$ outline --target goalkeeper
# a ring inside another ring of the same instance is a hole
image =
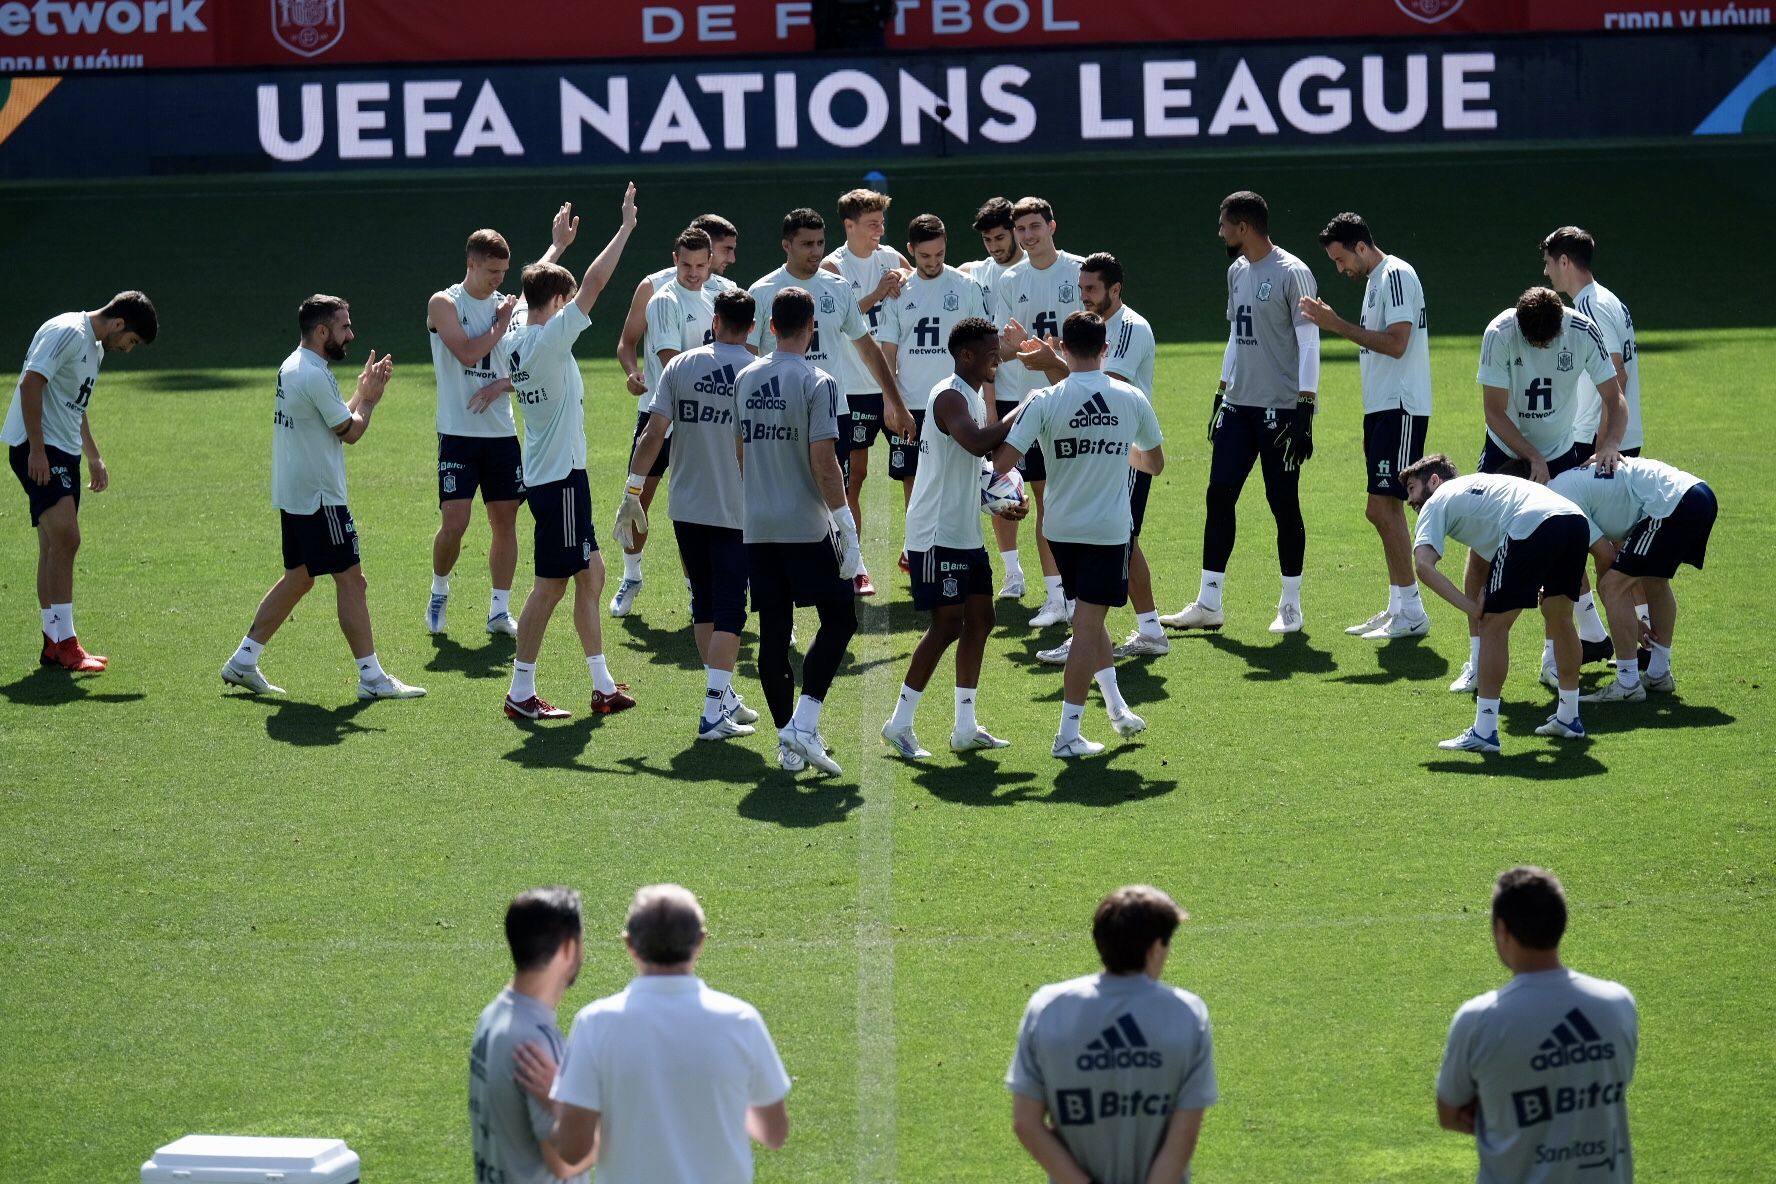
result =
[[[915,608],[931,614],[929,626],[914,649],[893,717],[883,726],[882,737],[899,756],[916,760],[930,756],[912,732],[917,705],[943,653],[959,641],[956,659],[955,720],[949,747],[956,752],[1007,747],[1008,742],[994,737],[976,721],[976,703],[985,644],[995,621],[990,563],[982,532],[983,472],[982,461],[1004,442],[1020,412],[1014,411],[996,423],[982,392],[998,369],[998,330],[982,317],[964,317],[953,326],[947,342],[955,373],[931,389],[926,427],[918,439],[919,456],[908,506],[905,535]],[[1016,503],[998,512],[1014,522],[1027,516],[1029,502],[1021,493]]]

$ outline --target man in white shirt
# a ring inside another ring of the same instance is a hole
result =
[[[477,401],[477,392],[501,376],[494,362],[494,348],[509,327],[519,298],[498,291],[509,271],[511,251],[504,237],[490,228],[473,231],[466,244],[466,270],[463,280],[430,296],[426,318],[437,386],[438,494],[441,522],[433,543],[432,587],[426,613],[427,631],[436,634],[445,630],[451,576],[469,523],[475,492],[481,492],[490,530],[489,558],[491,597],[486,623],[487,633],[516,636],[516,622],[509,611],[510,592],[517,561],[516,519],[523,495],[522,460],[510,400]],[[579,223],[565,202],[552,220],[552,242],[542,261],[556,263],[574,239]]]
[[[1633,320],[1625,303],[1612,291],[1598,282],[1592,270],[1596,239],[1580,227],[1568,226],[1555,230],[1542,240],[1543,273],[1555,290],[1572,299],[1577,310],[1593,323],[1601,334],[1627,407],[1619,446],[1622,456],[1638,456],[1644,443],[1637,350]],[[1601,434],[1603,401],[1595,384],[1587,373],[1579,381],[1580,405],[1574,428],[1577,443],[1594,451]]]
[[[981,288],[989,319],[994,315],[995,290],[999,277],[1025,257],[1013,228],[1013,204],[1004,196],[995,196],[982,203],[971,225],[981,238],[986,258],[961,265],[960,269]],[[1005,571],[997,597],[1016,600],[1025,594],[1025,582],[1018,545],[1019,522],[995,515],[992,524],[996,548]],[[987,392],[997,415],[1002,417],[1017,405],[1016,399],[1003,403],[997,398],[996,384]]]
[[[1403,472],[1409,504],[1418,514],[1414,554],[1419,579],[1465,615],[1480,639],[1475,724],[1459,736],[1439,743],[1441,749],[1499,753],[1499,697],[1508,667],[1508,633],[1522,610],[1540,606],[1558,668],[1558,707],[1535,734],[1573,740],[1587,738],[1579,716],[1580,645],[1570,612],[1583,578],[1591,526],[1578,506],[1539,483],[1499,473],[1460,477],[1444,453],[1422,458]],[[1487,566],[1484,587],[1470,597],[1436,569],[1448,537],[1464,544]]]
[[[1389,587],[1388,606],[1365,621],[1346,629],[1346,633],[1374,640],[1425,636],[1430,625],[1415,578],[1400,472],[1423,456],[1431,409],[1431,372],[1425,299],[1416,271],[1405,261],[1378,248],[1362,216],[1346,212],[1334,217],[1319,234],[1319,242],[1338,271],[1352,280],[1367,280],[1359,322],[1346,321],[1318,297],[1302,297],[1301,311],[1322,330],[1332,332],[1358,345],[1364,410],[1363,431],[1367,491],[1366,516],[1382,542]]]
[[[1129,737],[1145,729],[1145,721],[1131,710],[1118,687],[1110,638],[1104,623],[1109,608],[1122,606],[1128,600],[1128,559],[1132,522],[1128,495],[1130,466],[1157,476],[1164,468],[1163,439],[1152,405],[1138,390],[1102,372],[1106,340],[1103,320],[1092,312],[1071,313],[1062,325],[1062,353],[1071,372],[1065,380],[1029,395],[1006,441],[995,450],[992,467],[1001,474],[1013,468],[1033,443],[1041,442],[1050,469],[1049,512],[1042,527],[1062,576],[1064,594],[1076,603],[1064,680],[1061,724],[1051,754],[1064,760],[1103,752],[1104,746],[1080,735],[1080,725],[1092,681],[1099,685],[1112,726],[1120,736]]]
[[[573,617],[593,683],[590,711],[607,715],[636,705],[625,684],[615,683],[604,657],[598,607],[605,571],[592,525],[581,375],[573,351],[574,343],[590,323],[589,312],[611,276],[636,223],[635,188],[631,183],[624,193],[621,226],[576,284],[571,273],[556,263],[527,265],[521,277],[526,307],[524,326],[511,329],[496,349],[523,415],[526,500],[534,519],[535,580],[520,617],[513,676],[503,708],[510,719],[560,719],[571,714],[541,699],[536,690],[536,665],[549,620],[571,582],[575,589]]]
[[[89,491],[99,493],[108,487],[108,471],[90,429],[87,411],[105,352],[128,352],[155,339],[159,324],[153,304],[139,290],[119,293],[99,311],[62,313],[41,325],[33,337],[0,436],[9,447],[9,461],[24,490],[39,541],[36,578],[43,638],[40,663],[91,674],[105,670],[109,659],[85,652],[76,635],[73,620],[73,564],[79,545],[80,458],[83,452],[92,469]]]
[[[262,650],[320,576],[331,575],[336,582],[338,621],[354,656],[359,700],[418,698],[426,693],[385,672],[376,654],[360,557],[359,537],[347,503],[344,446],[361,440],[392,374],[392,356],[370,353],[350,401],[343,399],[328,363],[343,361],[355,336],[348,303],[339,297],[316,294],[304,301],[297,312],[301,341],[279,370],[273,419],[272,500],[280,515],[284,573],[263,598],[246,636],[221,669],[222,681],[261,694],[282,694],[284,689],[270,684],[257,667]]]
[[[1558,949],[1569,917],[1563,886],[1552,873],[1538,867],[1514,867],[1497,877],[1491,909],[1494,950],[1513,976],[1507,984],[1463,1003],[1452,1021],[1435,1089],[1438,1123],[1443,1129],[1474,1137],[1479,1161],[1478,1184],[1630,1184],[1634,1173],[1625,1094],[1634,1077],[1638,1048],[1638,1010],[1633,995],[1619,983],[1582,974],[1563,966]]]
[[[707,937],[702,909],[690,891],[672,883],[641,887],[628,911],[623,939],[638,973],[625,990],[587,1005],[575,1018],[552,1092],[560,1111],[554,1142],[570,1162],[588,1156],[598,1140],[598,1184],[747,1184],[753,1177],[752,1141],[779,1150],[790,1132],[786,1101],[791,1083],[759,1011],[744,1001],[712,989],[693,973]]]

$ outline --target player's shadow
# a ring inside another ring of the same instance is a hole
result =
[[[1256,681],[1282,681],[1301,674],[1328,674],[1338,669],[1333,653],[1312,647],[1309,633],[1303,632],[1282,635],[1269,644],[1255,645],[1236,639],[1222,632],[1209,632],[1204,635],[1204,641],[1214,648],[1244,661],[1249,668],[1245,678]]]
[[[492,679],[508,677],[515,654],[515,640],[504,634],[490,634],[485,644],[477,647],[466,646],[444,634],[432,635],[434,654],[424,667],[427,671],[459,674],[470,679]]]
[[[1447,659],[1419,639],[1397,639],[1382,643],[1375,650],[1379,670],[1341,675],[1331,681],[1357,685],[1382,685],[1402,681],[1429,681],[1446,676],[1451,665]]]
[[[1710,704],[1689,704],[1670,694],[1649,694],[1647,701],[1588,706],[1581,713],[1588,731],[1594,734],[1608,734],[1634,731],[1638,729],[1688,729],[1726,726],[1737,722],[1736,717]]]
[[[775,766],[774,760],[747,750],[752,760],[745,763],[746,775],[730,776],[727,771],[711,772],[709,776],[727,776],[736,783],[749,779],[752,787],[738,803],[737,812],[741,817],[787,828],[804,829],[842,822],[863,803],[863,798],[854,781],[845,776],[833,778],[814,771],[792,774]],[[718,755],[731,758],[733,753],[724,752]]]
[[[1171,696],[1166,687],[1169,678],[1162,672],[1162,659],[1133,658],[1118,660],[1115,665],[1118,687],[1134,711],[1144,715],[1146,706],[1169,700]],[[1038,664],[1031,667],[1037,677],[1050,680],[1046,692],[1030,698],[1032,702],[1060,703],[1064,696],[1064,675],[1062,667]],[[1094,681],[1091,693],[1095,698],[1096,686]]]
[[[1111,768],[1111,763],[1137,747],[1124,744],[1109,750],[1102,756],[1071,761],[1056,768],[1049,779],[1029,770],[1001,771],[991,750],[965,755],[960,765],[921,764],[914,767],[912,781],[939,800],[965,806],[1003,807],[1029,802],[1065,803],[1095,807],[1110,807],[1166,795],[1177,788],[1176,780],[1150,780],[1134,769]]]
[[[372,705],[372,701],[360,700],[338,707],[327,707],[317,704],[282,699],[274,700],[242,695],[229,696],[238,701],[272,706],[265,723],[268,738],[273,741],[299,747],[321,747],[341,744],[348,735],[381,731],[358,723],[355,718]]]
[[[1605,775],[1609,769],[1596,755],[1594,740],[1568,741],[1537,736],[1534,731],[1546,718],[1538,707],[1520,703],[1507,703],[1504,707],[1500,730],[1504,753],[1483,755],[1452,753],[1445,757],[1426,761],[1422,766],[1426,771],[1486,776],[1509,776],[1532,780],[1567,781]]]
[[[165,371],[143,371],[131,378],[135,386],[159,393],[190,393],[199,391],[230,390],[238,388],[239,380],[234,376],[214,371],[169,370]]]
[[[97,675],[76,676],[60,667],[39,667],[11,683],[0,685],[0,696],[12,703],[23,706],[57,706],[73,702],[118,703],[138,701],[147,697],[143,692],[102,692],[89,689]]]
[[[607,638],[620,638],[622,648],[644,657],[650,664],[671,666],[685,671],[699,671],[705,668],[696,646],[695,634],[688,622],[673,628],[662,628],[651,625],[645,618],[632,614],[618,622],[606,623],[605,630]]]
[[[526,769],[552,769],[586,773],[607,773],[619,771],[608,767],[583,763],[580,758],[585,752],[604,717],[588,713],[575,715],[569,722],[543,722],[524,719],[513,721],[522,737],[520,746],[502,755],[502,759],[513,762]]]

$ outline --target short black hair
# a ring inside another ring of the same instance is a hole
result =
[[[792,209],[784,218],[782,226],[782,239],[786,240],[793,239],[800,230],[808,229],[825,231],[824,218],[815,210],[805,207]]]
[[[754,324],[756,316],[756,300],[748,291],[738,288],[731,288],[719,293],[713,301],[714,316],[728,329],[742,332]]]
[[[1563,885],[1552,872],[1536,866],[1518,866],[1501,873],[1496,881],[1492,905],[1492,918],[1505,924],[1506,929],[1519,944],[1534,950],[1551,950],[1557,948],[1567,924],[1567,906]]]
[[[1119,888],[1102,899],[1095,910],[1092,930],[1094,942],[1105,970],[1113,974],[1137,974],[1145,968],[1147,954],[1156,940],[1169,946],[1176,927],[1189,916],[1163,890],[1147,885],[1132,885]]]
[[[913,218],[909,224],[908,233],[909,245],[916,246],[927,242],[945,238],[947,234],[945,225],[940,217],[934,214],[922,214]]]
[[[522,972],[537,969],[547,964],[566,941],[582,936],[581,903],[578,892],[564,887],[552,886],[533,889],[521,893],[509,904],[505,917],[505,932],[516,970]]]
[[[674,249],[675,253],[686,251],[708,251],[712,249],[711,237],[703,230],[694,226],[689,226],[676,237]]]
[[[699,215],[691,221],[690,226],[707,234],[711,240],[723,240],[737,237],[737,229],[731,221],[720,215],[711,213]]]
[[[318,326],[331,321],[339,311],[349,310],[349,303],[342,298],[321,294],[315,294],[305,299],[299,307],[298,317],[300,334],[305,338]]]
[[[1458,476],[1457,468],[1446,454],[1440,452],[1427,455],[1398,471],[1397,476],[1402,485],[1411,480],[1420,480],[1435,476],[1441,481],[1449,481]]]
[[[1103,320],[1095,313],[1079,310],[1069,314],[1062,323],[1062,343],[1068,353],[1075,357],[1085,359],[1096,358],[1103,352],[1107,338],[1107,331]]]
[[[1595,239],[1591,234],[1577,226],[1564,226],[1552,232],[1543,239],[1540,245],[1543,252],[1550,257],[1568,256],[1587,270],[1591,268],[1595,247]]]
[[[1124,284],[1124,274],[1123,269],[1116,257],[1108,252],[1096,252],[1086,258],[1081,265],[1081,272],[1088,271],[1098,275],[1107,288],[1112,285]]]
[[[981,234],[996,228],[1012,229],[1014,220],[1012,203],[1002,195],[990,198],[979,208],[972,222],[973,229]]]
[[[143,344],[150,344],[155,340],[158,330],[157,312],[149,298],[139,290],[126,290],[113,296],[100,312],[101,316],[120,319],[124,322],[125,329],[136,334]]]
[[[1237,191],[1226,196],[1220,205],[1220,213],[1234,223],[1245,222],[1260,234],[1268,235],[1268,206],[1263,197],[1252,191]]]
[[[948,340],[948,349],[953,357],[958,356],[963,349],[970,348],[986,340],[997,340],[998,331],[993,322],[984,318],[971,316],[961,319],[951,330]]]
[[[1554,341],[1560,332],[1567,308],[1553,289],[1543,286],[1528,288],[1520,297],[1515,310],[1515,319],[1525,341],[1533,347],[1544,348]]]
[[[1358,213],[1344,212],[1335,216],[1318,234],[1318,242],[1323,248],[1336,243],[1349,250],[1353,250],[1360,243],[1374,248],[1374,238],[1365,220]]]
[[[814,303],[811,294],[803,288],[792,286],[780,290],[774,297],[770,315],[772,332],[779,338],[795,336],[812,323],[814,315]]]

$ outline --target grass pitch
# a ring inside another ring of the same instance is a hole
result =
[[[1428,641],[1379,647],[1341,632],[1384,603],[1379,547],[1363,516],[1355,351],[1329,343],[1319,450],[1303,480],[1309,535],[1304,635],[1266,634],[1277,585],[1269,519],[1255,476],[1246,493],[1222,633],[1175,638],[1169,657],[1123,665],[1122,688],[1152,726],[1136,743],[1116,743],[1094,697],[1085,732],[1112,744],[1105,758],[1064,766],[1049,757],[1061,677],[1032,658],[1062,635],[1025,626],[1037,598],[1002,608],[982,679],[981,719],[1015,746],[985,757],[900,764],[877,741],[920,626],[896,569],[900,494],[873,477],[864,531],[879,584],[823,721],[846,775],[829,780],[777,772],[767,734],[715,746],[691,743],[702,684],[668,531],[657,534],[636,616],[606,625],[606,653],[641,705],[614,719],[583,715],[589,684],[565,613],[558,614],[538,671],[543,694],[583,712],[561,726],[515,726],[499,714],[512,644],[483,636],[485,527],[476,523],[457,572],[448,637],[423,632],[434,509],[431,375],[415,325],[358,310],[360,344],[396,352],[396,383],[349,467],[380,653],[390,671],[431,690],[424,702],[360,705],[325,581],[272,642],[263,666],[290,696],[263,702],[222,690],[216,674],[280,566],[265,478],[274,369],[151,371],[114,359],[92,409],[114,486],[85,500],[76,602],[83,641],[114,658],[110,673],[77,679],[35,668],[31,537],[18,493],[0,496],[0,600],[12,639],[0,664],[0,1013],[0,1161],[45,1183],[128,1179],[154,1147],[190,1130],[345,1136],[379,1181],[467,1177],[466,1048],[476,1012],[509,973],[498,917],[515,890],[560,881],[586,893],[590,954],[561,1016],[627,980],[619,921],[636,884],[674,878],[699,892],[711,917],[705,976],[762,1008],[795,1081],[789,1147],[759,1156],[762,1181],[1038,1179],[1011,1134],[1003,1077],[1022,1004],[1036,984],[1093,970],[1089,910],[1109,886],[1142,879],[1166,886],[1192,911],[1166,975],[1204,995],[1214,1016],[1222,1102],[1209,1114],[1197,1163],[1200,1181],[1451,1180],[1472,1173],[1472,1142],[1435,1129],[1432,1084],[1448,1019],[1461,1000],[1502,980],[1485,924],[1489,877],[1513,861],[1543,862],[1563,874],[1576,906],[1566,952],[1576,967],[1627,982],[1641,1001],[1643,1044],[1631,1106],[1642,1180],[1754,1181],[1768,1169],[1776,1134],[1754,1117],[1776,1053],[1776,1005],[1768,988],[1772,856],[1769,594],[1776,498],[1760,415],[1776,350],[1769,332],[1646,333],[1642,360],[1649,453],[1705,475],[1723,503],[1708,570],[1679,577],[1678,696],[1586,711],[1593,742],[1570,748],[1529,734],[1548,709],[1526,619],[1504,697],[1504,757],[1453,756],[1432,746],[1471,721],[1469,700],[1443,690],[1466,653],[1461,619],[1439,601]],[[1207,404],[1221,348],[1163,346],[1156,397],[1170,465],[1155,487],[1145,537],[1164,612],[1192,597],[1199,563]],[[634,414],[604,347],[614,331],[609,307],[585,342],[596,524],[607,535]],[[1432,445],[1471,465],[1482,435],[1473,338],[1435,337]],[[919,716],[928,744],[949,727],[946,662]],[[737,683],[762,709],[747,645]]]

